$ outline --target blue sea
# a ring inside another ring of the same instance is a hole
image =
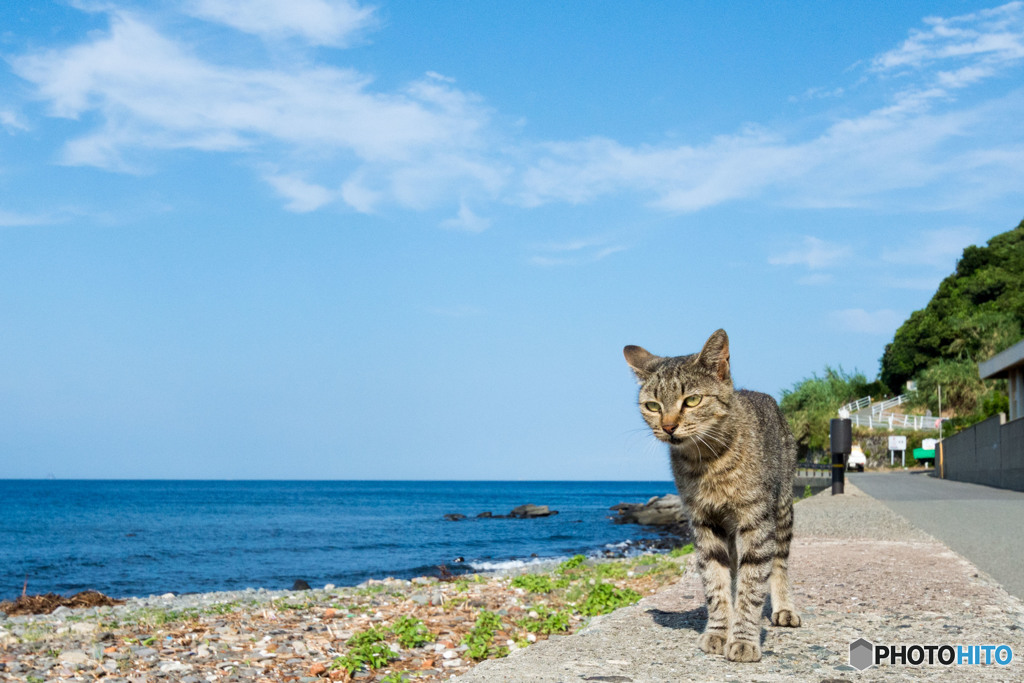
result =
[[[649,528],[612,524],[610,507],[621,502],[645,502],[649,497],[674,492],[671,482],[456,482],[366,481],[196,481],[0,480],[0,600],[19,596],[26,580],[29,594],[52,592],[66,594],[89,589],[120,597],[260,588],[289,589],[298,578],[317,588],[326,584],[353,585],[370,578],[437,575],[442,564],[453,573],[490,570],[581,553],[595,555],[630,540],[657,537]],[[524,503],[547,505],[560,514],[538,519],[477,519],[479,512],[503,514]],[[448,512],[468,515],[466,520],[453,522],[443,519]]]

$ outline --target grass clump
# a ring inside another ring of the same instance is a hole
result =
[[[537,606],[534,610],[539,616],[535,618],[527,617],[519,620],[515,623],[521,628],[532,633],[540,633],[548,635],[569,630],[571,614],[568,610],[553,610],[544,606]]]
[[[400,616],[388,630],[397,637],[398,644],[404,648],[412,648],[419,647],[434,640],[426,625],[420,619],[408,616]]]
[[[569,580],[564,578],[560,579],[555,579],[551,576],[547,574],[523,574],[513,578],[510,585],[515,588],[520,588],[532,593],[536,593],[547,594],[559,588],[563,588],[569,585]]]
[[[635,603],[642,597],[638,592],[630,588],[619,588],[609,583],[597,583],[579,606],[580,612],[588,616],[595,616],[611,612],[621,607]]]
[[[390,661],[397,658],[396,654],[384,643],[380,642],[362,644],[352,649],[347,654],[336,656],[328,669],[333,670],[344,669],[350,676],[358,670],[364,668],[371,670],[383,667]]]
[[[694,546],[691,542],[681,547],[675,548],[669,552],[669,557],[676,558],[682,557],[686,555],[690,554],[694,552]]]
[[[496,613],[486,610],[481,610],[477,617],[473,627],[463,638],[462,643],[467,645],[466,656],[479,661],[491,657],[500,657],[508,653],[507,648],[493,646],[494,634],[503,627],[501,617]]]

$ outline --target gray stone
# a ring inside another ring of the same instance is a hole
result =
[[[164,673],[182,673],[189,672],[193,669],[192,665],[173,660],[161,662],[159,670]]]
[[[542,505],[526,504],[517,507],[510,511],[509,516],[515,518],[531,518],[544,517],[557,514],[559,512],[550,510],[547,505]]]
[[[617,516],[613,518],[613,522],[620,524],[631,523],[646,525],[668,526],[684,523],[686,519],[685,508],[679,496],[675,494],[669,494],[660,497],[656,496],[641,504],[621,503],[609,508],[618,512]]]
[[[84,665],[91,660],[88,654],[84,652],[76,650],[62,652],[58,657],[58,661],[65,664],[75,666],[80,666]]]

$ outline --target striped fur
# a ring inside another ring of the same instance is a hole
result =
[[[776,401],[766,394],[734,389],[730,374],[728,336],[720,329],[711,336],[699,354],[676,357],[658,357],[637,346],[627,346],[623,351],[640,384],[639,402],[642,415],[657,438],[669,444],[670,458],[676,485],[687,506],[696,549],[696,563],[703,582],[708,612],[707,626],[699,641],[702,650],[738,661],[760,660],[761,617],[766,594],[771,594],[772,625],[798,627],[801,622],[793,604],[788,577],[788,559],[793,529],[792,483],[796,456],[795,442]]]

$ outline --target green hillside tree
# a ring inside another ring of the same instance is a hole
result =
[[[925,308],[914,312],[897,331],[893,341],[886,346],[881,362],[880,380],[894,393],[901,393],[907,381],[918,378],[927,383],[939,374],[952,373],[950,362],[958,362],[960,368],[968,368],[1020,340],[1024,334],[1024,220],[1016,228],[991,238],[985,247],[970,246],[965,249],[954,273],[944,279]],[[973,393],[975,403],[983,399],[987,391],[976,388],[963,396]],[[928,375],[921,374],[940,362],[945,364]],[[970,400],[957,408],[966,411]]]

